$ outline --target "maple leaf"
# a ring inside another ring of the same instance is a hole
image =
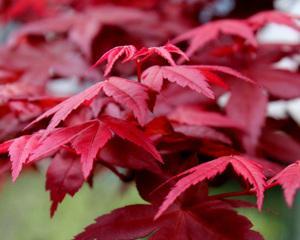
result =
[[[82,133],[85,129],[86,128],[90,126],[90,122],[88,122],[83,124],[75,126],[63,128],[53,129],[45,139],[40,138],[40,140],[38,146],[37,145],[35,149],[32,149],[31,154],[28,160],[28,164],[29,163],[36,161],[52,154],[65,144],[66,144],[72,140],[77,136]],[[45,130],[41,130],[39,135],[43,136]]]
[[[220,20],[218,21],[214,21],[193,29],[187,32],[180,35],[173,40],[174,43],[185,41],[189,41],[189,46],[185,54],[189,57],[195,53],[199,49],[203,48],[207,44],[212,41],[217,39],[220,33],[224,34],[229,35],[237,36],[247,41],[251,46],[256,47],[257,43],[254,34],[252,30],[245,21],[241,20]]]
[[[175,185],[171,191],[167,195],[156,216],[157,219],[182,193],[190,187],[206,180],[208,180],[225,171],[229,164],[232,166],[234,171],[239,175],[243,177],[244,180],[248,182],[252,185],[257,197],[257,204],[259,209],[262,208],[265,185],[265,178],[263,174],[262,169],[257,163],[251,160],[246,157],[240,156],[234,155],[236,156],[224,156],[208,162],[201,164],[182,173],[176,176],[178,177],[182,177]]]
[[[83,130],[88,124],[82,124],[84,125],[77,126],[61,129],[57,129],[53,130],[49,136],[42,142],[40,142],[44,129],[32,135],[25,135],[15,139],[10,140],[5,142],[0,145],[0,152],[4,153],[8,152],[10,156],[10,160],[12,164],[12,177],[14,182],[16,180],[24,164],[29,164],[44,157],[48,156],[52,154],[60,147],[73,139],[77,135],[81,133],[80,130]]]
[[[181,56],[186,60],[190,60],[189,59],[179,48],[174,45],[170,43],[167,43],[166,45],[159,47],[155,47],[143,48],[138,51],[135,55],[135,59],[136,58],[144,57],[140,60],[142,61],[154,54],[157,54],[168,61],[169,64],[173,66],[176,66],[176,64],[171,55],[171,53],[175,53]]]
[[[13,144],[14,140],[14,139],[10,140],[4,142],[0,144],[0,154],[7,153],[9,151],[9,147]]]
[[[260,143],[259,147],[263,152],[266,156],[273,158],[285,164],[290,164],[299,159],[300,159],[300,143],[292,137],[289,135],[281,131],[273,131],[264,129],[263,134],[262,134]]]
[[[290,208],[293,204],[294,198],[295,198],[296,192],[300,187],[300,162],[299,160],[292,164],[291,164],[284,169],[268,181],[272,186],[276,185],[280,185],[283,187],[284,191],[285,198],[288,205]]]
[[[260,29],[269,23],[275,23],[280,24],[291,27],[292,28],[300,32],[300,28],[295,21],[297,17],[283,12],[277,11],[263,11],[265,12],[260,12],[248,18],[247,21],[252,27],[256,30]]]
[[[0,136],[5,142],[0,145],[0,183],[10,168],[14,182],[24,166],[39,168],[38,161],[49,156],[51,161],[47,174],[46,188],[50,193],[52,205],[50,211],[52,216],[66,195],[74,195],[86,180],[91,186],[98,169],[94,167],[98,164],[109,169],[123,181],[134,181],[142,198],[151,204],[128,206],[99,218],[75,239],[106,239],[117,240],[147,238],[154,240],[174,239],[209,240],[221,239],[262,240],[261,236],[252,230],[250,221],[236,212],[233,208],[246,207],[262,207],[264,191],[276,185],[282,185],[288,206],[292,205],[296,192],[300,187],[298,179],[300,175],[299,127],[289,115],[280,120],[266,114],[267,103],[275,100],[292,99],[300,96],[298,63],[296,56],[300,51],[299,44],[261,44],[256,41],[257,34],[270,23],[282,24],[299,32],[298,17],[275,11],[261,12],[261,3],[244,12],[238,5],[229,15],[233,17],[249,16],[250,11],[256,14],[243,20],[227,19],[210,22],[193,29],[199,23],[197,19],[211,3],[188,3],[152,0],[138,1],[121,0],[111,5],[112,0],[60,0],[32,0],[0,1],[0,16],[15,17],[19,20],[16,27],[8,25],[9,34],[7,43],[0,47]],[[208,195],[209,186],[208,181],[225,172],[228,167],[246,183],[244,191],[214,195]],[[71,97],[57,97],[58,92],[51,87],[61,82],[71,84],[71,79],[77,82],[70,87],[89,86],[97,80],[102,81]],[[118,66],[119,77],[111,77],[103,79],[96,67],[105,62],[104,75],[108,76],[119,61],[131,63]],[[28,129],[22,133],[23,127],[35,118],[30,125],[49,121],[48,127],[42,130]],[[246,203],[229,197],[257,194],[257,204]],[[293,62],[294,70],[290,71],[279,68],[286,59]],[[185,53],[171,43],[160,45],[175,36],[174,41],[187,49]],[[150,60],[153,56],[161,59],[164,66],[154,65]],[[189,66],[180,64],[196,53]],[[90,64],[99,53],[104,53],[88,71]],[[229,94],[229,101],[222,104],[223,96]],[[216,96],[221,102],[211,100]],[[271,178],[266,185],[265,177]]]
[[[245,70],[246,74],[263,86],[272,96],[278,97],[282,99],[288,99],[295,98],[300,96],[300,84],[299,80],[300,74],[296,72],[292,72],[287,70],[271,68],[269,65],[263,64],[255,64],[251,66]],[[282,90],[285,89],[285,91]]]
[[[91,100],[97,96],[101,90],[103,86],[102,82],[98,83],[97,83],[78,94],[71,97],[59,104],[47,111],[35,120],[28,126],[25,128],[28,128],[45,118],[49,117],[49,116],[53,115],[53,116],[48,126],[44,136],[45,136],[52,130],[62,121],[74,110],[76,109],[82,104],[87,101]]]
[[[222,142],[227,144],[231,144],[232,143],[230,139],[226,135],[221,132],[209,127],[203,126],[193,125],[181,124],[173,123],[172,125],[175,131],[183,134],[190,137],[202,139],[209,139]]]
[[[163,86],[163,82],[165,79],[171,82],[174,82],[179,85],[183,87],[188,87],[193,90],[199,92],[197,93],[203,94],[209,98],[214,98],[214,95],[207,82],[205,76],[198,71],[185,66],[152,66],[144,71],[142,75],[142,83],[148,86],[159,93]]]
[[[181,106],[183,107],[179,107],[169,114],[168,117],[170,120],[190,125],[206,126],[215,127],[228,128],[232,128],[243,129],[243,127],[237,122],[219,113],[210,111],[207,111],[198,107],[187,107]]]
[[[148,112],[149,112],[148,108],[152,108],[154,100],[151,96],[151,91],[147,87],[132,81],[123,78],[115,77],[110,77],[108,80],[95,84],[88,88],[82,92],[67,99],[44,113],[31,123],[27,128],[31,127],[31,126],[45,118],[53,115],[44,136],[45,136],[70,114],[74,110],[78,108],[81,104],[87,103],[90,105],[90,101],[92,100],[103,90],[106,95],[111,97],[120,104],[124,105],[134,112],[134,114],[138,120],[141,125],[144,125],[147,120]]]
[[[118,137],[110,140],[103,148],[98,155],[101,163],[105,162],[113,165],[114,166],[118,166],[124,168],[138,170],[145,170],[157,173],[161,173],[161,170],[159,164],[151,154],[142,148],[135,144],[131,142]],[[116,151],[116,149],[122,149],[122,151]]]
[[[94,120],[78,125],[70,127],[66,127],[52,130],[47,137],[40,142],[34,149],[30,149],[30,156],[28,155],[26,159],[28,164],[36,161],[45,157],[50,156],[60,148],[70,142],[75,151],[81,156],[82,171],[85,178],[88,177],[92,169],[94,161],[99,151],[103,148],[114,133],[120,137],[127,140],[140,147],[150,154],[161,163],[162,159],[160,155],[153,145],[150,139],[140,130],[133,124],[127,121],[107,116],[102,116],[100,120]],[[39,134],[43,136],[45,130]],[[18,156],[18,150],[14,155]],[[3,148],[8,148],[5,144]],[[19,171],[21,170],[21,166]]]
[[[13,141],[13,142],[9,147],[8,152],[9,150],[10,159],[12,163],[12,176],[14,182],[17,178],[21,170],[23,165],[27,160],[34,149],[37,147],[40,136],[38,135],[33,135],[31,136],[24,136],[20,137]]]
[[[255,83],[253,80],[239,72],[229,67],[224,66],[208,65],[190,65],[189,67],[196,69],[197,69],[205,75],[207,74],[211,74],[212,72],[216,72],[226,74],[236,78],[239,79],[255,84]],[[213,76],[211,75],[207,75],[208,79],[212,79],[208,76]],[[223,81],[221,80],[216,80],[219,81]],[[212,77],[216,78],[215,76]]]
[[[107,61],[107,64],[105,68],[104,76],[107,76],[111,71],[113,66],[116,62],[119,59],[123,57],[122,63],[123,62],[124,63],[133,59],[136,52],[136,48],[132,45],[127,45],[123,46],[118,46],[111,49],[102,55],[97,61],[90,69],[94,68],[101,64],[102,62]]]
[[[74,238],[77,240],[81,240],[100,239],[107,240],[130,239],[137,239],[141,237],[145,237],[155,230],[155,224],[153,224],[153,219],[156,209],[156,208],[150,205],[144,205],[134,205],[119,209],[115,210],[111,213],[96,219],[96,223],[87,227],[85,231],[79,235]]]
[[[103,116],[100,120],[104,122],[109,128],[119,136],[124,139],[128,140],[137,145],[141,147],[148,152],[156,159],[161,162],[162,162],[162,158],[153,145],[150,139],[145,135],[143,131],[139,130],[135,125],[127,121],[107,116]]]
[[[150,105],[151,103],[150,95],[147,93],[150,93],[150,89],[136,82],[128,80],[123,78],[115,77],[111,77],[106,81],[104,82],[103,87],[104,92],[107,96],[111,96],[114,100],[122,105],[124,105],[131,109],[141,125],[143,125],[146,123]]]
[[[50,196],[52,203],[50,211],[51,217],[53,217],[59,203],[63,201],[64,197],[68,194],[72,196],[79,190],[84,182],[84,179],[81,170],[80,162],[78,158],[73,154],[66,151],[62,151],[57,153],[51,162],[48,168],[46,176],[46,190],[50,191]]]
[[[234,211],[233,207],[245,207],[244,203],[240,202],[234,202],[218,200],[211,201],[199,196],[193,191],[190,195],[186,195],[179,203],[173,205],[171,209],[157,220],[153,220],[157,209],[156,205],[149,205],[143,204],[127,206],[113,211],[110,213],[96,219],[96,223],[89,226],[80,234],[73,239],[78,240],[100,239],[107,240],[136,239],[146,237],[150,240],[163,239],[169,239],[180,240],[184,239],[199,240],[227,239],[254,240],[262,240],[261,235],[256,232],[251,230],[251,224],[248,219],[238,214]],[[176,227],[174,232],[174,225]]]
[[[79,136],[78,136],[72,141],[72,145],[76,151],[77,153],[81,155],[81,159],[83,174],[85,179],[88,177],[92,169],[94,160],[99,150],[103,148],[103,147],[108,141],[112,136],[112,132],[102,123],[98,121],[97,122],[89,127],[82,131]]]
[[[267,97],[262,88],[256,85],[251,84],[244,82],[238,81],[240,82],[234,82],[232,86],[230,98],[226,106],[226,110],[227,114],[230,118],[234,120],[245,129],[247,134],[242,137],[242,142],[248,154],[255,155],[256,146],[261,133],[261,128],[263,127],[265,120]],[[252,100],[255,99],[255,101]]]

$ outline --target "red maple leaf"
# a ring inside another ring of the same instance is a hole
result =
[[[183,66],[152,66],[144,71],[142,75],[142,83],[148,86],[152,89],[158,92],[162,89],[164,80],[169,80],[167,81],[174,82],[183,87],[188,87],[193,90],[210,98],[214,98],[214,95],[209,86],[204,75],[202,75],[199,71]]]
[[[180,35],[172,41],[176,43],[184,41],[189,41],[189,46],[186,53],[189,57],[198,50],[202,48],[207,44],[212,41],[217,39],[220,34],[222,34],[240,37],[249,43],[251,46],[256,47],[257,45],[256,39],[252,30],[245,21],[233,20],[218,20],[220,21],[215,21],[193,29],[187,32]]]
[[[167,60],[170,65],[175,66],[176,64],[172,57],[171,53],[175,53],[183,57],[184,59],[189,60],[189,58],[185,55],[186,54],[179,49],[179,48],[174,45],[170,43],[167,43],[166,45],[159,47],[155,47],[143,48],[138,51],[135,55],[135,58],[139,58],[144,57],[139,61],[143,61],[147,58],[154,54],[156,54]]]
[[[151,240],[162,239],[170,239],[179,240],[183,239],[200,240],[226,239],[255,240],[263,240],[262,236],[256,232],[251,230],[251,224],[248,219],[236,213],[233,208],[246,206],[243,202],[239,202],[218,200],[209,200],[203,191],[198,193],[196,189],[191,189],[175,204],[164,214],[159,219],[153,220],[157,209],[157,205],[150,205],[142,204],[129,206],[115,210],[110,213],[96,219],[96,223],[89,226],[80,234],[75,237],[76,240],[80,240],[101,239],[106,240],[137,239],[147,237]]]
[[[262,208],[263,200],[263,195],[265,187],[265,178],[262,172],[262,168],[255,162],[245,157],[241,156],[224,156],[200,165],[190,169],[178,175],[177,177],[182,177],[175,185],[166,197],[157,214],[156,218],[162,215],[171,204],[186,190],[190,187],[206,180],[208,180],[225,171],[228,165],[231,165],[237,174],[243,177],[243,179],[251,184],[257,196],[257,204],[260,209]]]
[[[133,59],[136,52],[136,48],[132,45],[127,45],[125,46],[118,46],[110,50],[103,54],[91,68],[93,68],[101,64],[102,62],[107,61],[107,64],[105,68],[104,76],[107,76],[111,71],[113,66],[116,62],[119,59],[123,57],[122,63],[123,62],[124,63]]]
[[[50,191],[50,196],[52,203],[50,211],[51,217],[53,216],[56,210],[59,203],[63,201],[64,197],[68,194],[72,196],[79,190],[84,182],[84,180],[81,169],[79,159],[73,154],[66,151],[62,151],[57,153],[51,162],[48,168],[46,178],[46,190]]]
[[[295,163],[291,164],[284,169],[276,175],[271,179],[270,178],[269,183],[273,185],[272,186],[276,185],[280,185],[284,188],[284,193],[287,204],[291,207],[292,205],[297,191],[300,187],[300,180],[299,182],[300,174],[300,161],[296,161]]]

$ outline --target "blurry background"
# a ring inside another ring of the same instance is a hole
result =
[[[44,189],[44,178],[42,174],[30,172],[24,172],[20,177],[16,183],[7,182],[2,188],[0,200],[0,238],[7,240],[66,240],[70,239],[93,221],[97,217],[114,209],[128,204],[144,202],[139,197],[134,186],[129,184],[125,192],[120,190],[121,186],[119,180],[114,176],[108,172],[96,178],[94,188],[90,189],[87,185],[80,190],[72,199],[68,195],[59,208],[53,219],[50,219],[49,212],[50,203],[48,194]],[[300,197],[296,199],[294,209],[287,208],[282,196],[281,190],[279,188],[272,191],[267,191],[264,210],[261,214],[254,209],[241,209],[240,211],[251,219],[255,227],[254,228],[262,233],[266,240],[298,240],[300,235],[300,230],[298,226],[298,222],[300,218]],[[235,184],[233,183],[224,188],[233,188]],[[213,191],[221,191],[221,189],[216,189]]]
[[[44,187],[44,173],[24,172],[14,184],[9,181],[5,182],[1,187],[0,202],[0,239],[11,240],[63,240],[70,239],[87,225],[91,223],[95,218],[116,208],[129,204],[144,202],[139,197],[133,185],[129,184],[125,187],[120,185],[119,180],[107,171],[100,176],[95,178],[94,188],[90,189],[88,186],[84,186],[82,190],[77,193],[74,198],[66,197],[53,219],[50,219],[48,210],[50,206],[49,196]],[[267,240],[295,240],[300,239],[300,228],[296,225],[300,219],[300,197],[297,198],[293,209],[288,209],[283,199],[281,190],[279,188],[266,193],[264,212],[260,213],[253,209],[241,210],[242,213],[250,217],[255,227],[254,228],[262,233]],[[270,25],[260,36],[260,41],[276,42],[284,40],[290,42],[299,42],[299,35],[287,28],[274,25]],[[234,8],[236,4],[234,0],[218,0],[198,16],[201,21],[209,21],[212,13],[218,11],[221,17],[225,11],[225,15]],[[288,110],[293,114],[297,114],[299,106],[296,101],[288,103],[282,101],[270,106],[269,113],[280,116]],[[275,2],[275,7],[284,11],[288,11],[300,15],[300,0],[280,0]],[[282,67],[292,68],[288,60],[281,63]],[[66,87],[57,84],[56,88],[61,90],[65,93]],[[2,37],[8,34],[3,31],[1,33]],[[256,1],[248,1],[255,5]],[[233,184],[224,188],[231,188]],[[267,5],[271,1],[265,1]]]

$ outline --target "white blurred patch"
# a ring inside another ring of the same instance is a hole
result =
[[[288,112],[295,121],[300,125],[300,98],[296,99],[295,99],[288,102],[287,106],[287,110]]]
[[[296,71],[298,67],[299,63],[296,61],[295,60],[297,59],[293,59],[289,57],[284,57],[286,58],[283,58],[278,62],[274,64],[274,67],[279,69],[283,69],[292,71]]]
[[[263,30],[258,33],[257,38],[260,43],[284,43],[295,44],[299,43],[300,39],[300,35],[296,30],[292,29],[289,27],[277,24],[268,24]]]
[[[275,102],[270,102],[267,107],[267,116],[277,119],[283,119],[287,117],[287,105],[286,101],[273,101]]]
[[[226,93],[220,96],[217,100],[218,105],[222,108],[224,108],[227,104],[229,100],[231,94],[229,93],[230,92]]]
[[[76,78],[60,78],[62,79],[58,79],[50,81],[47,84],[47,90],[51,95],[59,97],[67,96],[72,95],[82,90],[79,86],[78,79]]]

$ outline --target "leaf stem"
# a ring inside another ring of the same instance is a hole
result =
[[[137,74],[138,82],[141,82],[141,76],[142,72],[141,67],[141,60],[140,59],[136,59]]]
[[[133,178],[132,174],[130,173],[132,172],[128,172],[128,174],[123,174],[121,173],[112,165],[111,164],[101,160],[102,161],[99,161],[102,165],[110,170],[118,177],[119,177],[120,180],[124,182],[130,182]]]
[[[247,190],[245,191],[235,192],[231,192],[219,194],[211,196],[208,197],[211,199],[218,199],[222,198],[235,197],[239,196],[252,195],[256,193],[252,190]]]

